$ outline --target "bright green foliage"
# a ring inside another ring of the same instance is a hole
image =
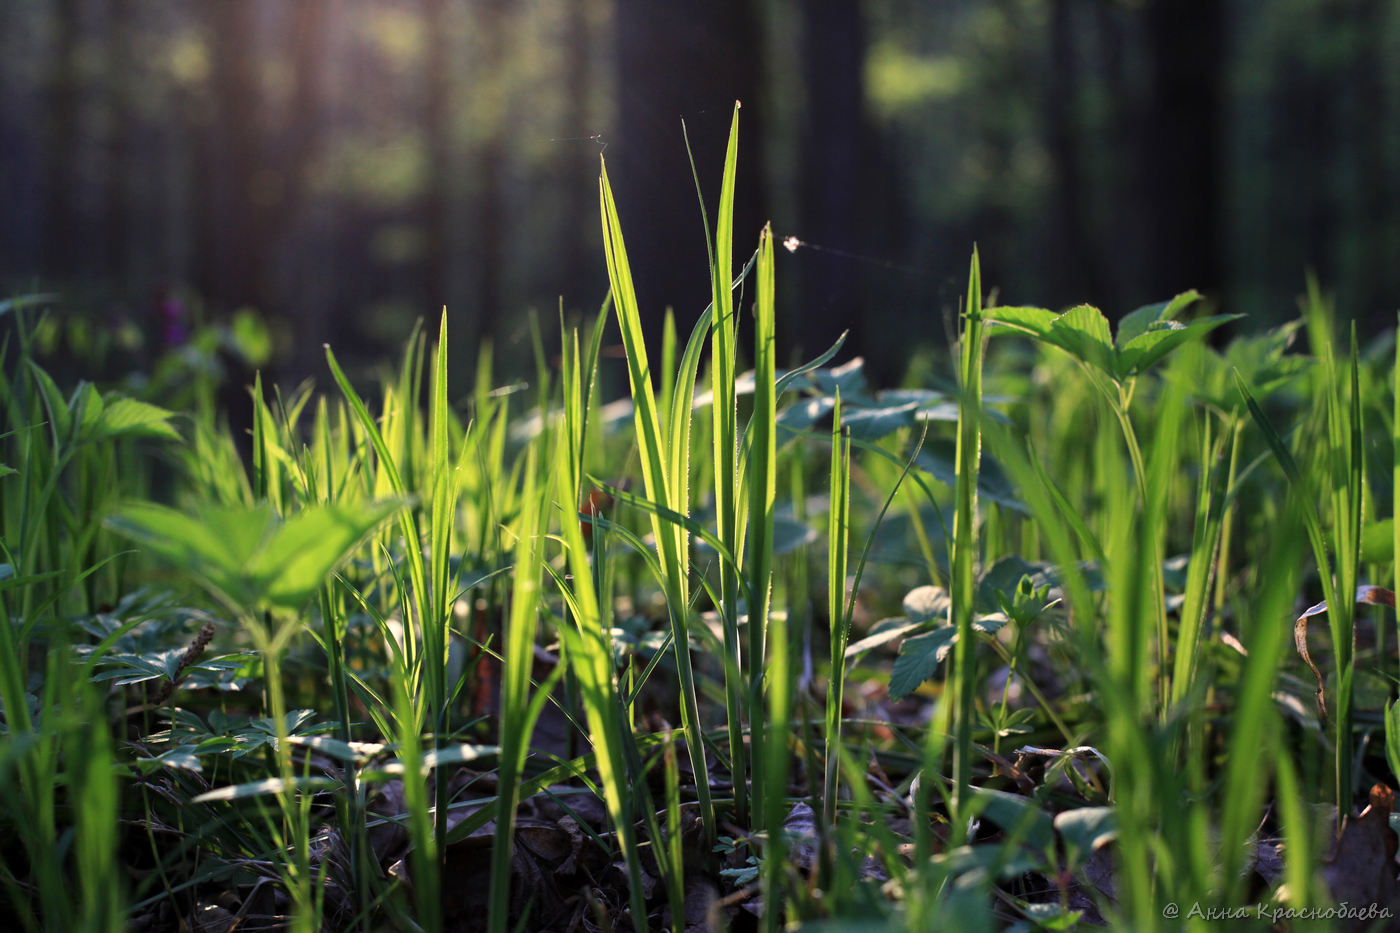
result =
[[[1360,778],[1400,770],[1400,706],[1377,694],[1393,672],[1391,630],[1335,595],[1379,592],[1400,531],[1381,474],[1393,473],[1400,357],[1333,350],[1333,312],[1313,288],[1305,322],[1316,361],[1295,353],[1296,324],[1214,350],[1203,339],[1231,316],[1176,322],[1196,293],[1128,314],[1114,331],[1100,311],[985,307],[980,257],[973,253],[955,353],[924,372],[930,385],[873,390],[858,360],[831,364],[842,344],[787,372],[778,368],[780,255],[766,227],[743,269],[733,270],[737,107],[709,243],[711,306],[668,315],[654,371],[610,179],[600,175],[600,209],[611,296],[583,328],[562,319],[557,370],[535,323],[530,391],[503,390],[486,346],[465,408],[450,398],[445,314],[432,345],[421,326],[377,386],[360,385],[327,350],[332,395],[254,384],[248,465],[202,393],[187,419],[145,399],[83,385],[65,393],[32,358],[22,301],[0,398],[0,704],[0,774],[15,790],[0,831],[17,856],[0,862],[0,892],[24,929],[115,930],[154,905],[186,912],[187,895],[257,873],[287,897],[286,926],[299,929],[514,929],[577,921],[584,907],[615,929],[684,928],[711,883],[731,910],[762,902],[765,929],[1073,929],[1097,910],[1113,928],[1168,929],[1166,902],[1233,908],[1257,893],[1249,872],[1260,837],[1282,837],[1289,906],[1327,902],[1318,867],[1329,842],[1310,812],[1326,796],[1347,815]],[[1328,607],[1327,724],[1312,713],[1312,680],[1287,646],[1295,599],[1306,590],[1305,539]],[[584,877],[592,900],[552,919],[550,878]],[[520,808],[556,813],[567,854],[532,876],[549,835]],[[464,861],[484,883],[472,916],[453,914]],[[177,467],[168,488],[152,489],[144,466],[156,450]],[[605,368],[627,374],[628,398],[602,405]],[[119,861],[136,846],[156,867],[132,874]],[[1092,883],[1104,863],[1113,865],[1111,898]],[[603,353],[617,326],[625,359]]]
[[[150,502],[127,503],[108,522],[108,527],[140,544],[149,553],[160,557],[202,582],[213,594],[237,611],[252,612],[266,607],[294,611],[302,609],[333,570],[382,522],[405,506],[401,500],[386,500],[365,505],[311,506],[282,521],[267,504],[246,508],[222,506],[204,508],[195,516]]]

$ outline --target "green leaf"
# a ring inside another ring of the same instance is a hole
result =
[[[107,400],[96,420],[85,417],[80,440],[99,440],[121,436],[160,437],[179,441],[180,435],[168,422],[175,414],[163,408],[123,396]]]
[[[1080,305],[1071,309],[1056,319],[1046,340],[1062,348],[1081,361],[1107,373],[1113,374],[1115,356],[1109,322],[1102,312],[1090,305]]]
[[[1116,815],[1111,807],[1087,807],[1061,812],[1054,817],[1054,827],[1066,844],[1071,858],[1085,858],[1096,849],[1115,839],[1118,833]]]
[[[261,588],[260,599],[277,606],[294,609],[303,606],[332,571],[367,534],[406,504],[403,499],[390,499],[366,504],[320,506],[306,509],[296,514],[279,528],[267,545],[255,555],[248,565],[248,574]]]
[[[891,699],[897,700],[912,693],[921,684],[934,676],[939,666],[946,658],[958,639],[957,627],[950,625],[944,625],[932,631],[909,638],[902,644],[891,673],[889,692]],[[973,621],[973,630],[987,635],[1004,626],[1004,620],[991,616],[981,616]]]
[[[978,496],[1001,506],[1025,512],[1027,507],[1020,499],[1000,465],[984,450],[980,457],[978,476]],[[951,439],[935,439],[926,442],[916,461],[917,467],[937,481],[949,486],[954,486],[956,481],[956,452],[955,441]]]
[[[989,324],[1000,325],[1029,335],[1043,338],[1048,336],[1058,315],[1054,312],[1047,309],[1031,307],[998,307],[988,310]],[[987,333],[994,335],[1008,332],[1002,327],[991,327]]]
[[[999,825],[1008,836],[1018,836],[1023,844],[1040,851],[1048,850],[1055,840],[1052,818],[1041,809],[1035,800],[1007,792],[978,787],[973,789],[973,797],[977,811],[984,817]]]
[[[1120,349],[1135,338],[1153,329],[1154,325],[1175,323],[1171,320],[1181,311],[1200,300],[1201,296],[1193,289],[1176,296],[1169,301],[1155,303],[1141,307],[1123,316],[1119,322],[1116,345]]]
[[[874,648],[888,643],[909,633],[927,627],[926,622],[912,620],[902,617],[895,617],[878,622],[867,636],[849,645],[844,654],[845,659],[850,660]]]
[[[70,437],[72,429],[72,417],[68,406],[53,379],[45,370],[32,360],[29,360],[30,369],[41,392],[44,404],[49,416],[56,442],[63,443]]]
[[[230,786],[221,787],[196,796],[191,802],[196,803],[221,802],[260,796],[278,795],[289,789],[295,791],[317,791],[344,787],[342,780],[332,778],[303,776],[295,778],[288,783],[277,777]]]
[[[1363,529],[1361,537],[1361,560],[1368,563],[1388,563],[1393,560],[1394,548],[1394,518],[1387,518],[1366,525]]]
[[[898,700],[912,693],[924,682],[934,677],[939,666],[946,657],[957,639],[957,629],[952,626],[945,626],[930,632],[910,638],[903,643],[891,673],[889,693],[892,700]]]
[[[1120,325],[1116,346],[1107,320],[1099,309],[1083,304],[1058,315],[1045,309],[1020,307],[990,309],[989,313],[999,328],[993,328],[991,333],[1013,329],[1063,349],[1081,362],[1118,381],[1140,374],[1185,342],[1196,339],[1240,315],[1220,315],[1185,324],[1175,322],[1172,317],[1201,298],[1197,292],[1187,291],[1164,303],[1147,306],[1126,315]]]
[[[1163,326],[1150,330],[1127,341],[1119,352],[1115,374],[1118,379],[1130,378],[1145,371],[1172,351],[1186,342],[1197,339],[1226,323],[1242,316],[1237,314],[1207,317],[1187,324],[1163,322]]]
[[[910,591],[903,600],[903,607],[907,617],[912,621],[922,623],[946,623],[949,601],[948,593],[941,587],[925,585]]]
[[[1400,778],[1400,699],[1386,706],[1385,715],[1385,747],[1387,761],[1391,769],[1393,778]]]
[[[329,574],[372,529],[407,504],[404,499],[390,499],[368,504],[314,506],[306,509],[282,523],[267,503],[251,507],[209,506],[192,516],[155,503],[142,502],[125,505],[107,521],[107,527],[138,542],[161,559],[193,575],[219,597],[244,612],[265,606],[294,609],[302,607]]]

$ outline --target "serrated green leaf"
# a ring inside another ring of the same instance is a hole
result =
[[[898,700],[912,693],[923,683],[933,677],[957,640],[957,629],[952,626],[945,626],[930,632],[909,638],[902,644],[891,673],[889,693],[892,700]]]
[[[1227,315],[1218,315],[1177,326],[1150,330],[1128,341],[1119,351],[1115,373],[1116,378],[1124,379],[1139,375],[1182,344],[1199,338],[1222,325],[1241,316],[1237,314]]]
[[[1043,308],[1010,306],[991,308],[987,312],[989,324],[998,326],[989,327],[988,334],[992,335],[1019,332],[1042,338],[1048,336],[1058,316],[1056,312]]]
[[[268,503],[251,507],[210,505],[193,516],[150,502],[131,503],[119,509],[106,523],[111,529],[141,543],[145,549],[190,574],[225,601],[246,612],[263,606],[299,609],[347,554],[378,524],[406,505],[406,500],[390,499],[368,504],[313,506],[281,523]]]
[[[290,518],[276,531],[271,541],[249,563],[248,574],[260,591],[259,598],[268,604],[293,609],[303,606],[336,566],[378,525],[405,506],[405,499],[389,499],[366,504],[319,506],[303,510]]]
[[[1099,309],[1089,305],[1078,305],[1056,318],[1045,340],[1065,350],[1077,359],[1106,373],[1113,374],[1115,356],[1109,322]]]
[[[85,415],[81,438],[87,442],[121,436],[160,437],[179,441],[180,435],[168,422],[175,414],[163,408],[130,398],[119,397],[106,402],[95,421]]]
[[[1137,309],[1123,316],[1118,325],[1116,341],[1116,346],[1120,349],[1127,345],[1133,339],[1163,325],[1176,325],[1173,319],[1178,313],[1201,299],[1200,294],[1194,290],[1188,290],[1167,301],[1150,304]]]

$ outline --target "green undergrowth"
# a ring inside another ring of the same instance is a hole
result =
[[[1265,332],[1203,308],[1194,291],[1110,319],[1088,304],[1063,311],[989,303],[975,251],[953,345],[918,364],[918,383],[881,390],[837,344],[809,362],[776,358],[777,296],[773,233],[733,230],[738,108],[714,211],[705,215],[713,300],[698,316],[670,315],[653,359],[606,167],[598,191],[610,297],[589,321],[560,321],[557,347],[535,332],[536,371],[525,389],[481,351],[468,398],[450,396],[446,316],[417,331],[379,382],[352,379],[327,347],[324,391],[251,386],[251,434],[236,438],[206,383],[174,411],[140,379],[119,387],[57,386],[35,341],[50,321],[49,295],[6,301],[0,441],[1,774],[12,792],[0,818],[0,898],[19,929],[827,929],[1179,929],[1323,916],[1336,901],[1395,909],[1395,865],[1366,856],[1366,832],[1385,839],[1400,738],[1393,595],[1400,362],[1392,333],[1363,344],[1311,284],[1298,322]],[[602,399],[605,376],[627,381],[623,400]]]

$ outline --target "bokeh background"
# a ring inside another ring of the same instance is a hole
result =
[[[607,285],[596,210],[600,151],[616,189],[642,304],[656,334],[664,306],[674,306],[683,334],[709,298],[704,236],[682,134],[684,120],[712,213],[733,101],[742,100],[737,261],[745,259],[764,220],[809,244],[780,260],[780,351],[788,358],[820,351],[844,328],[878,380],[897,382],[918,346],[943,343],[974,241],[1000,301],[1056,307],[1087,300],[1113,316],[1195,286],[1220,307],[1270,321],[1290,318],[1309,269],[1335,294],[1343,313],[1377,328],[1393,325],[1400,289],[1400,6],[1389,0],[822,0],[11,0],[0,4],[0,289],[60,291],[67,320],[127,334],[126,344],[178,342],[185,327],[254,308],[272,328],[272,355],[261,361],[284,383],[322,372],[321,343],[362,361],[394,354],[415,320],[447,306],[465,380],[482,340],[493,339],[500,367],[527,367],[531,311],[549,340],[560,316],[596,313]]]

